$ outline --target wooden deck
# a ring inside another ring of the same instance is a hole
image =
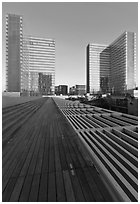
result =
[[[77,201],[99,201],[97,202],[113,201],[111,196],[101,179],[99,172],[96,169],[90,157],[87,153],[85,148],[79,140],[76,133],[72,128],[64,117],[60,112],[51,98],[46,98],[46,102],[30,117],[28,117],[27,121],[22,124],[17,131],[11,132],[11,136],[8,129],[9,138],[5,140],[3,147],[3,172],[2,170],[3,177],[2,188],[3,192],[3,196],[2,198],[3,202],[17,202],[15,201],[25,202],[32,201],[30,202],[41,201],[39,202],[48,201],[60,201]],[[4,135],[6,138],[6,133]]]

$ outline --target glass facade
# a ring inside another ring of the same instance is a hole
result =
[[[35,93],[39,93],[43,95],[49,95],[54,94],[55,90],[54,85],[55,87],[55,42],[53,39],[37,38],[39,37],[26,36],[23,41],[25,46],[25,52],[27,55],[29,57],[25,59],[25,56],[24,58],[26,62],[25,64],[28,66],[29,73],[28,80],[28,88],[29,92]]]
[[[21,88],[21,84],[20,82],[21,78],[22,60],[22,42],[23,38],[22,33],[22,17],[18,15],[11,14],[7,14],[9,15],[6,15],[6,90],[9,92],[20,92]]]
[[[99,92],[100,90],[100,53],[108,46],[104,45],[94,44],[89,44],[87,47],[87,60],[88,58],[87,63],[87,92],[92,94],[95,93]]]
[[[21,75],[21,93],[28,92],[29,88],[29,60],[28,49],[28,45],[26,41],[25,41],[23,37],[23,45],[22,54],[23,52],[22,60]]]
[[[110,91],[110,47],[108,47],[104,49],[100,54],[100,89],[101,93],[109,93]]]
[[[125,32],[120,36],[110,45],[111,55],[111,89],[114,94],[126,93],[129,90],[133,89],[135,85],[135,72],[136,66],[135,57],[134,53],[136,48],[135,35],[134,33],[130,32]]]
[[[136,34],[132,32],[124,32],[123,34],[118,37],[115,41],[108,46],[92,44],[87,45],[87,93],[96,93],[100,91],[102,93],[107,93],[112,92],[112,94],[121,95],[119,94],[124,94],[135,88],[136,76]]]

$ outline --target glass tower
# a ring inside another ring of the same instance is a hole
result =
[[[10,14],[6,15],[6,90],[9,92],[20,92],[21,88],[21,82],[20,84],[21,77],[22,59],[22,38],[23,40],[22,31],[22,17],[18,15],[13,14]]]
[[[125,32],[117,38],[110,46],[111,67],[111,88],[112,92],[118,94],[122,93],[126,93],[127,91],[131,90],[135,87],[135,83],[136,63],[136,37],[135,33],[131,32]]]
[[[51,95],[55,93],[55,41],[54,39],[50,39],[37,37],[29,36],[25,36],[23,41],[24,49],[25,47],[24,53],[27,55],[26,60],[24,55],[24,64],[26,71],[27,69],[29,70],[28,81],[28,89],[32,95],[38,93],[44,95]]]
[[[87,93],[92,93],[90,94],[97,93],[100,91],[100,54],[107,46],[108,45],[93,44],[89,44],[87,47]]]
[[[119,95],[129,92],[131,93],[134,88],[135,88],[136,78],[136,34],[132,32],[125,32],[121,35],[113,42],[108,46],[102,45],[93,44],[89,44],[87,47],[87,93],[92,93],[90,94],[96,93],[100,91],[102,93],[107,93],[112,92],[112,94]]]

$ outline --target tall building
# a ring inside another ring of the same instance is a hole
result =
[[[23,44],[25,49],[24,52],[27,56],[24,56],[24,65],[29,71],[28,81],[28,88],[30,92],[30,93],[35,94],[39,93],[43,95],[51,95],[55,93],[55,45],[55,41],[52,39],[43,38],[30,36],[24,36]]]
[[[99,78],[100,82],[100,92],[104,94],[105,93],[109,93],[110,91],[110,65],[111,67],[110,61],[111,57],[110,59],[110,48],[109,46],[105,48],[100,54],[100,74]]]
[[[132,32],[124,32],[123,34],[118,37],[115,41],[108,46],[92,44],[87,45],[87,92],[92,94],[100,91],[102,93],[106,93],[111,92],[112,94],[119,95],[124,94],[128,92],[133,90],[135,87],[136,77],[135,72],[136,74],[136,34]]]
[[[93,44],[89,44],[87,47],[87,93],[98,93],[100,90],[100,54],[107,46],[108,45]]]
[[[22,60],[22,38],[23,40],[22,31],[22,16],[17,15],[13,14],[10,14],[6,15],[6,90],[9,92],[20,92],[21,90],[21,82],[20,84],[21,78]]]
[[[135,88],[135,84],[136,78],[135,74],[136,72],[136,34],[132,32],[125,32],[117,38],[114,42],[110,44],[111,70],[111,91],[115,94],[125,93]]]

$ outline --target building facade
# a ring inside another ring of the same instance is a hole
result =
[[[113,94],[124,94],[135,88],[135,84],[136,78],[135,74],[136,72],[136,34],[132,32],[125,32],[117,38],[112,44],[111,42],[110,48],[111,68],[111,82],[110,87]]]
[[[21,79],[22,75],[21,71],[22,67],[22,42],[23,38],[22,27],[22,16],[12,14],[8,14],[7,16],[6,14],[6,90],[9,92],[20,92],[21,90]]]
[[[132,32],[124,32],[123,34],[118,37],[115,41],[108,46],[92,44],[87,45],[87,93],[93,94],[94,93],[111,93],[115,95],[120,95],[124,94],[128,92],[134,92],[132,91],[135,87],[136,77],[136,34]]]
[[[93,44],[89,44],[87,47],[87,93],[92,93],[90,94],[97,93],[100,91],[100,54],[107,46],[108,45]]]
[[[110,65],[111,67],[110,60],[110,47],[106,47],[100,54],[100,74],[99,78],[100,82],[100,91],[102,94],[107,93],[111,92],[110,91],[110,67],[111,69]]]
[[[24,36],[24,41],[23,39],[25,51],[23,52],[27,55],[25,56],[24,57],[24,62],[25,70],[29,69],[28,74],[28,89],[31,94],[52,95],[55,93],[55,43],[54,39],[50,39],[37,37],[29,36]]]
[[[64,95],[67,95],[68,93],[68,86],[66,85],[58,85],[60,86],[55,86],[55,94],[58,95],[62,95],[60,94]]]
[[[83,96],[86,92],[86,86],[84,85],[76,85],[71,87],[70,86],[69,93],[71,95],[76,95]]]

